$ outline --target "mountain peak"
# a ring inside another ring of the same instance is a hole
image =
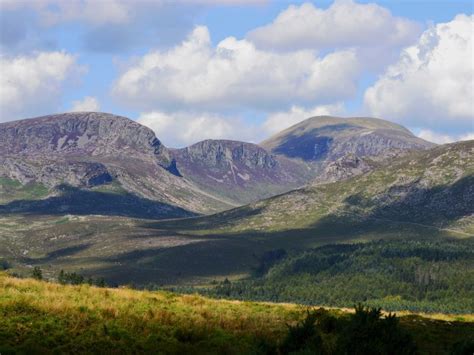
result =
[[[0,145],[0,151],[4,154],[31,154],[35,155],[48,154],[77,155],[87,154],[94,155],[126,155],[133,151],[136,154],[149,154],[166,153],[164,148],[152,130],[134,121],[124,117],[100,112],[72,112],[45,116],[4,123],[0,124],[0,134],[2,138]]]
[[[432,148],[433,144],[415,136],[407,129],[397,124],[380,119],[367,117],[356,117],[346,118],[327,116],[315,116],[307,119],[280,132],[261,143],[263,147],[275,154],[282,155],[292,158],[297,158],[310,162],[333,161],[349,153],[362,157],[376,157],[383,160],[389,157],[402,155],[411,150]]]

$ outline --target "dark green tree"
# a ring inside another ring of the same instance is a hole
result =
[[[32,277],[37,280],[42,280],[43,278],[42,271],[40,267],[36,266],[33,270],[32,273]]]
[[[317,313],[308,311],[305,319],[293,326],[288,326],[288,333],[281,347],[282,354],[298,353],[301,354],[322,354],[322,340],[316,325],[318,317]]]

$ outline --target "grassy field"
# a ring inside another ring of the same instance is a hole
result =
[[[125,353],[212,353],[236,354],[277,352],[287,333],[287,324],[294,324],[305,316],[307,308],[292,304],[278,304],[214,300],[195,295],[180,295],[162,291],[152,292],[127,289],[109,289],[92,287],[87,285],[67,286],[28,279],[12,278],[1,272],[0,277],[0,353]],[[439,354],[449,353],[454,344],[469,340],[474,341],[474,315],[429,315],[402,314],[400,318],[400,326],[412,335],[420,353]],[[350,311],[333,309],[327,312],[319,311],[320,315],[331,315],[338,319],[348,318]],[[333,335],[323,335],[323,343],[325,347],[335,339]]]
[[[362,242],[382,239],[386,240],[410,238],[415,240],[449,238],[466,238],[463,234],[416,225],[375,220],[369,221],[358,221],[348,218],[322,221],[310,227],[276,231],[249,231],[241,232],[210,230],[209,220],[201,227],[201,218],[196,218],[159,222],[114,216],[81,216],[69,214],[54,216],[12,214],[0,217],[0,259],[6,259],[13,271],[28,276],[32,267],[39,266],[48,278],[55,278],[61,269],[78,272],[85,276],[102,277],[110,284],[134,284],[144,286],[150,283],[166,285],[206,284],[214,280],[233,279],[248,276],[258,264],[260,256],[269,251],[281,248],[292,254],[326,244]]]

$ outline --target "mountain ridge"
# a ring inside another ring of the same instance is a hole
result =
[[[0,124],[0,163],[0,177],[16,180],[24,185],[39,184],[47,187],[53,196],[61,192],[56,187],[65,184],[82,189],[105,189],[112,193],[125,191],[142,199],[168,204],[198,214],[215,212],[267,198],[312,183],[325,183],[347,178],[366,172],[382,163],[374,161],[374,153],[384,152],[383,163],[396,156],[407,154],[414,149],[427,149],[427,144],[422,144],[405,128],[383,120],[367,118],[342,119],[326,116],[310,118],[282,132],[279,137],[302,127],[323,127],[322,131],[310,133],[310,139],[298,139],[297,153],[314,152],[326,143],[329,154],[323,160],[301,159],[298,155],[288,156],[255,144],[231,140],[205,140],[181,149],[166,148],[151,129],[125,117],[99,112],[79,112],[43,116]],[[387,139],[381,139],[379,134],[367,143],[367,138],[351,143],[355,137],[372,135],[367,129],[376,127],[390,128],[403,138],[394,138],[394,133]],[[361,130],[360,126],[334,127],[341,122],[362,122],[366,127]],[[364,154],[368,143],[371,150]],[[341,144],[339,137],[345,137]]]

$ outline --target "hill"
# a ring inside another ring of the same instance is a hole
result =
[[[443,228],[473,236],[474,227],[474,140],[435,147],[427,151],[416,152],[393,161],[388,165],[351,179],[323,185],[310,186],[284,194],[238,209],[227,211],[208,218],[210,223],[215,225],[219,221],[222,229],[236,231],[255,230],[278,231],[297,229],[310,229],[322,224],[333,223],[335,228],[338,224],[349,222],[355,225],[372,220],[417,224],[434,229]]]
[[[146,353],[158,351],[168,354],[193,352],[198,354],[221,353],[233,354],[246,353],[288,353],[294,344],[294,335],[288,331],[288,323],[296,331],[300,329],[310,330],[308,336],[299,336],[296,350],[313,344],[326,353],[337,353],[349,346],[354,350],[358,345],[376,346],[379,339],[392,348],[401,346],[395,340],[403,336],[405,347],[413,338],[413,345],[422,354],[441,354],[468,349],[468,344],[474,337],[471,316],[457,317],[446,316],[426,318],[420,315],[401,315],[399,322],[376,317],[364,325],[359,322],[371,314],[359,309],[355,316],[340,310],[319,310],[314,313],[313,325],[310,321],[296,325],[305,315],[307,308],[288,304],[284,305],[216,300],[207,299],[196,295],[179,295],[167,292],[148,292],[125,289],[107,289],[88,286],[66,286],[27,279],[15,279],[0,273],[0,349],[1,353],[53,353],[57,352],[90,353],[92,349],[98,353]],[[374,338],[368,338],[353,329],[366,329],[373,324],[378,329],[387,326],[394,330],[389,341],[383,339],[383,334],[372,329],[370,334],[379,334]]]
[[[1,202],[7,202],[23,199],[22,207],[12,206],[33,213],[45,212],[53,214],[66,213],[85,214],[111,214],[127,215],[129,210],[134,215],[141,211],[147,218],[180,217],[228,207],[226,203],[200,191],[176,172],[175,163],[170,156],[168,149],[157,139],[151,130],[129,119],[109,114],[89,112],[45,116],[0,124],[0,180]],[[25,202],[32,199],[40,200],[29,206]]]
[[[362,117],[345,118],[328,116],[315,116],[302,121],[263,141],[260,145],[277,156],[282,156],[300,161],[310,167],[315,181],[322,183],[336,181],[354,176],[371,170],[378,165],[387,164],[393,159],[404,155],[412,151],[429,149],[436,145],[414,136],[409,130],[397,124],[376,118]]]

